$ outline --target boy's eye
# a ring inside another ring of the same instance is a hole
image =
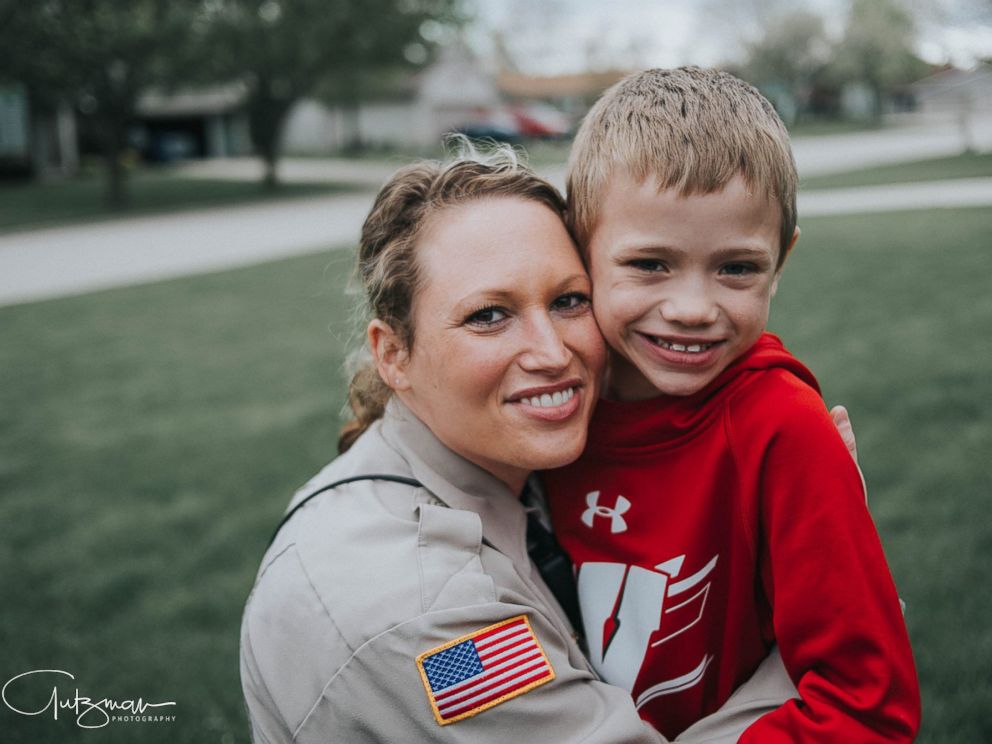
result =
[[[732,263],[723,266],[720,270],[721,274],[732,276],[745,276],[755,272],[757,269],[753,264],[745,263]]]
[[[552,309],[562,311],[567,311],[583,309],[590,305],[590,298],[586,294],[579,292],[573,292],[561,296],[555,299],[552,304]]]
[[[647,272],[659,272],[667,270],[667,266],[663,261],[655,259],[634,259],[629,262],[630,266],[636,269]]]
[[[503,308],[495,306],[488,306],[475,311],[468,316],[465,321],[466,324],[484,327],[492,326],[497,324],[509,316]]]

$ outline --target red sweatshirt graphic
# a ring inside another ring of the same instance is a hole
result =
[[[759,719],[741,738],[741,742],[910,742],[919,725],[919,691],[910,647],[897,596],[874,526],[865,506],[860,476],[833,425],[812,374],[767,333],[747,353],[698,394],[633,402],[600,401],[593,418],[587,450],[576,464],[543,475],[557,537],[576,565],[580,601],[591,660],[606,681],[630,689],[641,716],[670,738],[722,705],[734,689],[750,676],[775,642],[802,697]]]

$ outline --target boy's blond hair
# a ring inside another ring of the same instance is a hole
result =
[[[640,183],[653,175],[660,189],[676,188],[680,195],[707,194],[720,190],[739,173],[751,190],[764,193],[781,208],[781,238],[778,266],[783,262],[795,230],[797,174],[787,131],[771,104],[753,87],[728,73],[691,66],[673,69],[654,69],[632,74],[610,88],[590,110],[577,133],[569,162],[567,184],[568,222],[579,245],[585,249],[597,223],[604,191],[611,177],[620,170]]]

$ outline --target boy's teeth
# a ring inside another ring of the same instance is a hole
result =
[[[663,348],[677,352],[694,353],[699,353],[707,350],[713,346],[713,344],[693,344],[687,345],[675,343],[669,343],[659,338],[655,338],[657,344]]]
[[[569,401],[574,396],[575,388],[569,388],[563,391],[557,391],[552,394],[544,394],[521,399],[522,403],[536,407],[547,408],[560,406]]]

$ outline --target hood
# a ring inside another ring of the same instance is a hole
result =
[[[667,445],[696,431],[722,409],[722,405],[755,371],[773,369],[785,370],[820,393],[819,385],[810,370],[787,351],[779,338],[772,333],[764,333],[753,346],[704,388],[691,396],[660,395],[649,400],[621,401],[601,399],[597,404],[590,427],[589,448],[599,450],[649,449],[663,443]]]

